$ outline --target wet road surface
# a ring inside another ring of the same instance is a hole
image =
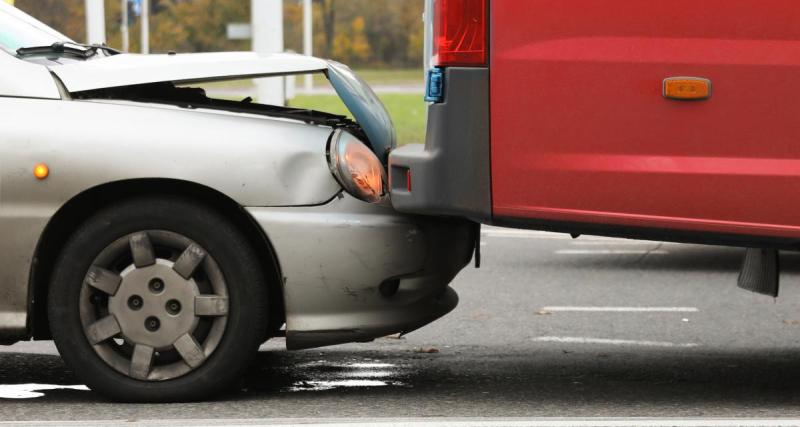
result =
[[[742,251],[736,249],[595,238],[568,239],[560,235],[488,229],[484,237],[484,268],[464,270],[453,285],[462,297],[459,307],[447,317],[402,339],[384,338],[374,342],[298,352],[285,352],[279,339],[266,344],[238,391],[213,402],[163,405],[133,405],[110,403],[83,387],[56,355],[52,343],[23,343],[0,349],[0,417],[3,421],[41,420],[241,419],[246,418],[295,419],[356,417],[360,418],[525,417],[732,417],[800,417],[800,255],[783,255],[782,296],[777,299],[747,293],[734,286]]]

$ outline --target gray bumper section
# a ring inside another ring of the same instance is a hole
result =
[[[395,149],[390,156],[390,179],[393,206],[401,212],[464,217],[480,222],[486,222],[491,219],[490,137],[489,70],[484,68],[453,68],[445,69],[445,102],[429,106],[426,144],[411,144]],[[409,170],[411,177],[411,191],[408,191],[406,177]]]
[[[325,205],[305,207],[246,208],[268,236],[275,250],[284,277],[283,290],[286,313],[288,349],[300,349],[356,341],[366,341],[393,333],[412,331],[444,315],[456,306],[458,298],[448,284],[472,257],[476,228],[469,221],[397,214],[391,207],[371,205],[344,194]]]

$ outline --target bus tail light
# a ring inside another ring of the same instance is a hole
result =
[[[441,67],[452,66],[483,66],[487,64],[488,42],[488,0],[433,0],[433,36],[432,45],[433,65]]]

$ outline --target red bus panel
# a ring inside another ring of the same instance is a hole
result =
[[[497,218],[533,219],[772,236],[800,237],[800,109],[800,4],[794,0],[496,0],[491,3],[491,134],[493,215]],[[689,76],[711,80],[712,94],[707,100],[690,101],[666,99],[662,93],[664,79]]]

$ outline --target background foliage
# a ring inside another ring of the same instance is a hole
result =
[[[314,0],[314,55],[333,59],[358,67],[381,68],[385,67],[420,68],[422,59],[423,29],[421,19],[424,0]],[[151,0],[151,31],[150,46],[152,52],[195,52],[229,50],[250,50],[250,41],[226,39],[226,24],[233,22],[249,22],[250,0]],[[16,0],[16,6],[78,41],[85,41],[84,0]],[[302,3],[298,0],[286,0],[284,8],[285,47],[302,53]],[[121,0],[105,0],[108,45],[121,48],[120,21]],[[130,12],[130,51],[139,51],[140,22],[134,12]]]

